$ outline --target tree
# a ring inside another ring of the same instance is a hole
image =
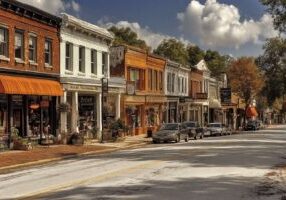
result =
[[[181,42],[175,39],[164,39],[154,51],[155,54],[165,57],[171,60],[175,61],[184,65],[188,64],[188,54],[185,45]]]
[[[259,69],[256,65],[253,58],[250,58],[244,57],[232,62],[227,72],[228,78],[229,78],[229,82],[233,92],[236,93],[245,100],[246,104],[245,111],[246,112],[247,107],[251,102],[252,99],[260,92],[263,87],[264,84],[263,77]]]
[[[285,32],[286,30],[286,1],[284,0],[260,0],[262,4],[268,7],[267,11],[271,14],[274,20],[273,22],[275,29],[279,30],[281,32]]]
[[[127,45],[138,47],[144,49],[150,49],[150,47],[148,47],[145,41],[140,39],[138,39],[138,36],[136,32],[132,31],[129,27],[125,28],[118,28],[114,26],[113,26],[107,30],[111,31],[110,32],[114,33],[115,37],[113,44],[116,45],[124,44]]]
[[[203,58],[204,60],[205,54],[205,52],[197,46],[190,45],[187,47],[188,57],[189,58],[188,61],[191,66],[197,65],[195,64],[199,63]]]
[[[264,50],[264,54],[258,57],[256,61],[257,64],[264,73],[266,79],[264,88],[263,93],[267,98],[269,105],[272,105],[274,101],[278,98],[282,97],[286,92],[286,62],[285,58],[286,54],[286,39],[276,37],[274,38],[268,39],[266,43],[263,48]]]
[[[205,54],[204,60],[205,60],[211,72],[211,75],[217,78],[220,78],[220,75],[226,72],[228,58],[230,57],[220,55],[219,52],[210,50],[207,50]]]

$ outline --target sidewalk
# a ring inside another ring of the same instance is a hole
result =
[[[125,149],[138,147],[143,146],[151,142],[151,138],[145,138],[145,135],[139,135],[141,136],[126,137],[124,141],[117,142],[97,143],[92,144],[88,145],[79,146],[69,145],[62,145],[40,146],[36,146],[33,150],[29,151],[12,151],[0,152],[0,174],[3,173],[31,166],[39,165],[44,164],[50,162],[57,161],[70,158],[92,154],[97,154],[111,152],[120,150]]]

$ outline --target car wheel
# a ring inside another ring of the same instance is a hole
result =
[[[187,135],[186,134],[185,142],[188,142],[189,140],[189,136]]]
[[[201,132],[200,139],[203,139],[204,138],[204,134],[202,133]]]
[[[175,142],[177,143],[180,142],[180,137],[177,135]]]

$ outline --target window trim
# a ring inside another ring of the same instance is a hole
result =
[[[3,34],[4,33],[4,42],[2,43],[6,44],[6,47],[3,55],[0,55],[0,59],[2,60],[6,60],[6,61],[10,60],[9,57],[9,28],[5,26],[2,26],[0,23],[0,29],[3,29],[4,30]],[[6,35],[6,38],[5,37]],[[5,40],[6,39],[6,42]]]
[[[49,38],[45,38],[44,49],[44,55],[45,55],[44,57],[45,67],[52,67],[53,61],[52,57],[54,56],[52,56],[53,52],[53,40]],[[47,41],[50,45],[50,50],[49,59],[49,63],[46,62],[46,52],[47,54],[46,49],[46,43]]]
[[[26,31],[19,29],[15,29],[14,36],[14,51],[15,61],[18,63],[23,63],[25,59],[25,52],[24,54],[25,50],[25,37],[24,32]],[[19,57],[16,57],[16,47],[19,47],[17,46],[16,45],[16,37],[18,34],[21,35],[21,40],[22,38],[20,50],[21,50],[21,55],[20,59]]]
[[[29,37],[29,42],[28,40],[29,45],[28,50],[29,48],[29,62],[32,63],[37,63],[37,45],[38,47],[37,43],[37,39],[38,39],[36,34],[31,34],[30,32]],[[35,39],[35,46],[33,50],[35,51],[33,53],[34,59],[35,60],[31,59],[30,58],[30,49],[31,51],[30,44],[30,40],[31,38]]]
[[[69,42],[66,42],[65,45],[65,70],[68,71],[72,72],[73,70],[73,43]],[[69,54],[70,54],[68,58],[67,55],[67,49],[69,49]],[[68,62],[67,63],[67,58],[70,61]],[[68,46],[69,48],[66,47]],[[67,66],[68,63],[68,68]]]
[[[97,75],[98,72],[97,67],[97,62],[98,64],[97,59],[97,50],[95,49],[91,49],[90,57],[91,57],[90,61],[91,65],[91,74],[93,75]]]
[[[85,51],[86,48],[83,46],[79,46],[78,51],[79,55],[78,60],[79,58],[78,62],[79,60],[78,65],[79,65],[78,67],[79,73],[84,74],[85,74]]]

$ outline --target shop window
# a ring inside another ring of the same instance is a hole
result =
[[[46,39],[45,42],[45,64],[49,64],[47,65],[52,66],[52,40],[48,39]]]
[[[20,30],[16,30],[15,35],[15,58],[18,59],[24,60],[24,32]]]
[[[35,62],[37,62],[37,57],[36,59],[37,53],[37,37],[32,35],[30,35],[29,38],[29,60]]]
[[[0,27],[0,56],[9,57],[9,41],[8,43],[9,39],[9,36],[8,29],[3,27]]]
[[[91,51],[91,73],[93,74],[97,74],[97,51],[93,49]]]
[[[85,73],[85,47],[81,46],[79,48],[79,72]]]
[[[66,46],[65,51],[65,69],[71,71],[73,70],[72,64],[73,56],[73,44],[69,43],[66,43],[65,48]]]
[[[95,132],[96,123],[95,114],[95,101],[94,96],[79,96],[79,122],[80,122],[79,126],[79,130],[82,131],[87,131],[96,133]]]

